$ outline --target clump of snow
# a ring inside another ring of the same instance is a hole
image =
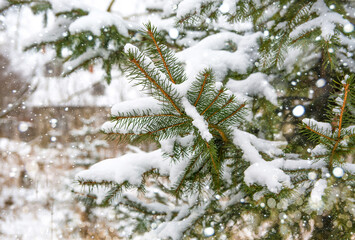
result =
[[[172,165],[171,164],[169,175],[169,179],[171,183],[172,187],[173,186],[180,180],[181,180],[181,176],[185,170],[190,161],[190,159],[191,158],[187,157],[177,162]]]
[[[322,131],[324,131],[331,132],[332,128],[332,127],[330,123],[320,122],[317,121],[313,119],[306,118],[301,121],[310,127],[315,126]]]
[[[306,32],[312,31],[320,26],[321,31],[322,31],[321,35],[323,39],[328,40],[335,34],[335,28],[337,24],[343,25],[344,26],[351,23],[343,17],[339,13],[331,11],[324,2],[323,0],[318,0],[312,7],[309,14],[313,13],[317,13],[319,16],[296,27],[290,34],[290,38],[296,38],[305,33]]]
[[[302,53],[299,48],[294,48],[290,47],[287,54],[285,55],[285,59],[283,63],[283,65],[286,69],[288,73],[290,73],[294,70],[294,66],[296,65],[300,58],[302,58],[302,61],[305,62],[317,62],[320,57],[321,57],[321,53],[320,53],[316,51],[307,52],[307,55],[302,54]],[[304,68],[308,68],[309,67],[305,65]],[[293,49],[297,49],[298,50],[293,50]]]
[[[138,47],[135,46],[129,43],[127,43],[124,47],[124,52],[127,53],[131,51],[132,52],[139,52],[139,51]]]
[[[326,163],[323,161],[319,161],[315,162],[310,160],[303,160],[300,159],[296,160],[285,160],[282,167],[284,169],[290,170],[307,169],[320,169],[326,166]]]
[[[285,142],[277,141],[270,141],[258,138],[251,134],[241,130],[234,128],[233,135],[233,143],[241,148],[244,152],[243,157],[251,163],[264,162],[263,158],[259,153],[259,151],[266,153],[270,156],[277,155],[282,155],[283,153],[280,147],[287,144]]]
[[[279,147],[286,144],[283,142],[269,141],[262,139],[260,139],[253,135],[235,128],[233,132],[233,143],[241,148],[243,152],[243,158],[252,164],[244,173],[244,180],[248,185],[257,184],[265,186],[272,192],[276,193],[280,191],[283,186],[291,187],[291,182],[290,177],[281,170],[284,163],[284,159],[277,159],[271,162],[266,162],[258,151],[264,152],[270,156],[278,155],[282,155],[282,151]]]
[[[327,187],[327,181],[324,179],[319,179],[314,185],[314,187],[311,193],[311,195],[309,201],[310,207],[313,209],[318,209],[322,208],[323,204],[322,197],[324,194],[324,192]]]
[[[69,72],[73,69],[78,67],[79,66],[84,62],[88,60],[93,59],[100,57],[107,59],[109,56],[109,52],[103,49],[100,49],[99,51],[96,49],[88,49],[87,51],[78,57],[72,60],[68,61],[64,63],[63,67],[65,71]]]
[[[267,75],[259,72],[260,73],[254,73],[249,75],[246,79],[242,80],[234,80],[230,79],[226,86],[228,88],[232,91],[239,93],[240,93],[251,96],[255,96],[264,97],[272,103],[272,104],[277,105],[277,95],[275,89],[269,84],[269,80]]]
[[[6,6],[7,5],[7,1],[5,0],[0,0],[0,8],[2,8]]]
[[[173,154],[174,144],[177,143],[182,146],[185,147],[190,146],[192,143],[195,137],[193,133],[192,133],[182,137],[173,137],[168,139],[160,140],[161,149],[166,153],[170,155],[172,155]]]
[[[179,3],[176,15],[177,18],[180,18],[184,16],[184,15],[191,14],[191,13],[194,14],[201,8],[201,5],[207,2],[211,2],[211,0],[184,0]]]
[[[230,159],[226,160],[223,164],[223,168],[222,166],[223,171],[222,173],[222,177],[228,184],[232,184],[232,178],[233,166],[232,168],[233,161]]]
[[[186,114],[192,118],[193,118],[192,124],[198,129],[200,133],[202,138],[208,142],[213,138],[212,134],[210,133],[208,128],[208,124],[204,118],[198,113],[196,108],[192,105],[189,102],[184,96],[182,99],[182,103],[184,107]]]
[[[328,150],[324,145],[321,144],[317,145],[314,149],[313,148],[311,152],[312,156],[318,156],[326,154],[328,151]]]
[[[184,170],[189,162],[188,158],[177,163],[171,163],[170,159],[163,157],[163,153],[162,148],[151,152],[140,151],[136,153],[129,153],[117,158],[104,160],[95,164],[88,169],[78,173],[75,178],[78,180],[84,180],[99,182],[113,182],[119,184],[126,182],[126,181],[133,185],[138,186],[141,184],[143,172],[144,173],[153,169],[158,170],[161,175],[168,176],[172,186],[178,181],[181,174]]]
[[[182,92],[187,92],[192,81],[193,81],[199,72],[206,68],[212,68],[213,71],[217,80],[222,80],[229,70],[241,73],[246,73],[247,69],[253,65],[253,62],[249,60],[257,53],[249,49],[257,48],[257,40],[262,36],[261,32],[251,34],[247,34],[243,36],[235,33],[227,32],[222,32],[207,37],[203,39],[195,45],[188,48],[176,54],[177,58],[186,64],[185,70],[189,80],[181,84]],[[233,51],[224,50],[227,41],[230,41],[237,45],[237,50],[233,52]]]
[[[169,161],[163,158],[161,150],[157,150],[149,153],[144,152],[140,153],[130,153],[125,155],[118,158],[110,159],[105,160],[93,165],[87,170],[81,171],[76,175],[76,179],[79,180],[81,179],[99,182],[105,181],[118,183],[119,184],[123,183],[126,181],[133,185],[140,185],[142,180],[142,174],[154,168],[158,170],[162,175],[168,174],[170,170]]]
[[[355,164],[351,163],[346,163],[344,164],[343,165],[343,169],[351,174],[355,174]]]
[[[91,9],[90,5],[83,1],[69,0],[64,0],[58,1],[54,0],[50,0],[52,7],[57,12],[63,12],[70,11],[74,9],[82,9],[86,11],[88,11]]]
[[[158,228],[145,234],[142,236],[136,238],[141,240],[150,239],[166,239],[170,238],[176,240],[182,239],[184,232],[190,227],[191,227],[194,222],[205,213],[205,209],[208,204],[206,203],[196,208],[191,212],[186,209],[186,211],[180,211],[180,216],[175,217],[179,220],[173,220],[168,222],[164,222],[159,225]]]
[[[117,124],[115,122],[111,121],[108,121],[106,122],[102,125],[101,130],[102,131],[105,133],[108,133],[115,132],[114,129],[115,129]]]
[[[174,138],[164,139],[159,141],[159,142],[161,146],[162,151],[170,155],[172,155],[173,154],[174,144],[176,140],[176,137],[172,137]]]
[[[183,146],[183,147],[187,147],[187,146],[191,145],[192,141],[193,141],[194,137],[193,133],[190,134],[183,137],[179,137],[177,138],[177,142]]]
[[[255,163],[248,167],[244,173],[244,180],[247,185],[258,184],[262,186],[266,186],[272,193],[277,193],[281,190],[283,186],[291,187],[291,178],[280,169],[276,167],[271,163],[263,161],[265,162],[261,162]]]

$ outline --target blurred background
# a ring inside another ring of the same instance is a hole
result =
[[[114,142],[106,142],[104,134],[100,134],[100,126],[109,119],[111,106],[116,102],[137,97],[137,92],[131,88],[118,70],[113,71],[113,81],[109,86],[103,78],[103,70],[99,67],[91,66],[89,71],[80,70],[66,78],[62,78],[63,66],[55,57],[54,50],[44,48],[39,51],[22,51],[33,38],[39,37],[44,28],[42,16],[33,14],[30,8],[11,9],[5,16],[0,15],[0,162],[0,239],[117,239],[117,223],[113,209],[108,208],[92,210],[76,200],[77,194],[72,191],[75,173],[101,160],[117,156],[130,149]],[[124,16],[130,16],[143,13],[144,6],[136,1],[123,1],[119,0],[112,6],[112,10],[118,12]],[[87,0],[82,3],[97,8],[106,8],[110,1],[93,1]],[[54,16],[48,16],[48,25],[53,24]]]

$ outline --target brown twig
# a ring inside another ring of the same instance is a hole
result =
[[[115,1],[116,0],[112,0],[109,5],[107,9],[107,12],[111,12],[112,7]]]
[[[205,108],[201,114],[201,116],[211,107],[218,98],[220,95],[221,94],[222,94],[224,90],[225,89],[221,88],[216,96],[210,104],[210,105]]]
[[[223,109],[232,102],[234,98],[232,96],[222,107],[216,110],[213,114],[209,116],[206,120],[207,121],[212,117]]]
[[[332,150],[331,156],[329,162],[329,167],[331,170],[333,166],[334,155],[337,147],[341,140],[344,140],[341,137],[342,121],[345,110],[346,103],[347,97],[349,90],[349,83],[344,85],[344,96],[343,103],[340,114],[339,121],[338,133],[337,140]]]
[[[205,77],[199,93],[198,97],[195,102],[194,105],[195,106],[196,106],[201,96],[203,91],[206,84],[206,81],[209,75],[207,72],[205,75],[204,73],[204,77]]]
[[[307,129],[317,134],[318,135],[319,135],[331,141],[336,141],[336,140],[325,135],[314,130],[307,125],[305,126],[306,128]]]
[[[209,128],[210,127],[216,130],[217,132],[218,130],[218,132],[222,138],[224,142],[227,142],[228,140],[224,132],[215,125],[211,124],[209,124]]]
[[[341,110],[339,121],[338,136],[339,139],[341,135],[342,121],[345,110],[346,103],[347,99],[347,97],[349,90],[349,84],[345,84],[344,87],[344,97],[343,104]]]
[[[241,111],[239,110],[245,106],[245,104],[242,104],[241,106],[228,116],[225,118],[219,121],[216,125],[218,125],[223,122],[225,121],[234,115],[238,112]]]

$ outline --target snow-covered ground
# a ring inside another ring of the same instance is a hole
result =
[[[61,149],[57,147],[49,148],[43,148],[23,142],[14,141],[4,138],[0,138],[0,151],[1,155],[0,170],[0,239],[21,239],[25,240],[42,239],[89,239],[92,237],[96,239],[115,239],[117,232],[113,230],[118,223],[114,221],[115,217],[114,211],[110,208],[102,208],[93,210],[87,209],[75,199],[77,195],[71,191],[73,183],[74,175],[83,168],[75,164],[77,149]]]

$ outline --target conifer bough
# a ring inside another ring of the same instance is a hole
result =
[[[125,71],[133,82],[151,96],[142,100],[120,103],[113,107],[111,121],[104,124],[102,130],[112,139],[116,139],[120,142],[137,143],[150,140],[157,142],[161,149],[148,153],[140,152],[126,155],[120,158],[103,161],[76,175],[79,183],[90,191],[94,191],[94,186],[103,186],[109,189],[97,202],[98,206],[116,205],[119,210],[123,205],[134,211],[142,212],[146,220],[153,221],[157,215],[161,222],[157,228],[144,230],[142,235],[132,232],[137,238],[149,239],[153,237],[179,239],[186,235],[193,236],[200,234],[198,227],[207,224],[206,215],[211,215],[214,222],[220,223],[216,229],[221,235],[229,220],[239,221],[243,213],[253,216],[254,212],[265,211],[270,218],[276,211],[273,201],[278,200],[277,205],[286,202],[282,208],[291,216],[297,213],[297,199],[303,198],[304,213],[310,214],[314,211],[323,213],[334,205],[333,200],[326,200],[333,189],[332,185],[334,181],[340,181],[337,186],[354,186],[354,165],[350,163],[342,163],[340,159],[350,155],[354,142],[354,129],[352,125],[343,125],[342,120],[346,110],[353,100],[353,77],[349,77],[342,83],[344,92],[340,108],[338,130],[331,134],[328,130],[321,128],[327,124],[305,119],[304,126],[311,138],[322,138],[321,144],[315,148],[314,153],[322,149],[327,158],[320,157],[318,161],[312,162],[285,153],[279,148],[286,143],[260,139],[243,130],[243,114],[246,110],[246,103],[240,102],[221,84],[214,81],[213,72],[209,69],[205,69],[194,79],[187,78],[184,73],[183,65],[178,62],[171,51],[163,43],[162,38],[154,27],[147,23],[144,34],[149,40],[148,47],[142,51],[128,43],[125,48],[126,61]],[[331,175],[335,162],[349,177],[339,180]],[[347,208],[353,205],[350,197],[344,200]],[[137,225],[143,218],[131,216],[137,220]],[[352,190],[343,193],[353,194]],[[135,191],[127,192],[132,187]],[[265,222],[271,219],[266,217]]]

